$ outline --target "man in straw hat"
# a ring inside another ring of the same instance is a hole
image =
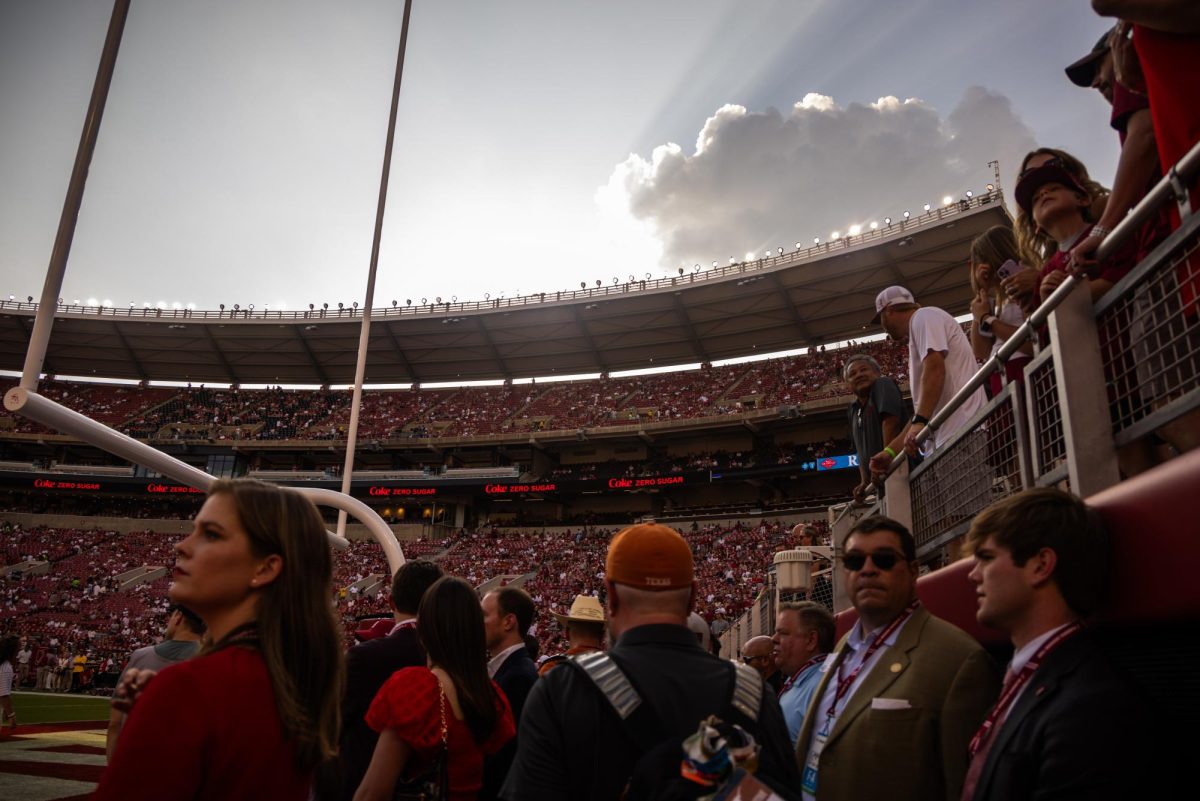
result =
[[[520,726],[517,757],[500,794],[503,799],[615,799],[621,796],[643,755],[652,749],[638,742],[641,734],[658,731],[661,742],[676,741],[672,760],[678,771],[680,740],[694,733],[708,715],[728,716],[736,708],[740,724],[762,746],[756,776],[778,786],[796,786],[800,778],[778,703],[755,672],[705,652],[686,625],[695,595],[693,555],[679,532],[659,524],[639,524],[622,530],[611,540],[606,563],[607,618],[612,646],[609,651],[573,658],[538,682],[529,696]]]
[[[606,622],[603,607],[595,596],[577,595],[566,615],[551,611],[554,619],[566,630],[569,646],[565,653],[548,657],[538,666],[539,676],[543,676],[570,656],[602,651]]]

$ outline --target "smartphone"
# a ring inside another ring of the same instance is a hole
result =
[[[1021,265],[1013,259],[1009,259],[1001,265],[997,271],[997,280],[1002,281],[1006,280],[1021,271]]]

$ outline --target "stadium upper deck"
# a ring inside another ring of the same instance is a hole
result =
[[[862,337],[876,292],[896,282],[910,287],[921,302],[958,314],[966,311],[969,297],[964,264],[970,241],[988,227],[1012,222],[997,187],[978,195],[905,217],[902,210],[860,234],[807,247],[783,246],[757,260],[699,269],[668,279],[638,281],[628,270],[578,290],[475,302],[436,302],[436,298],[404,299],[374,311],[365,380],[367,384],[424,383],[598,373],[722,360]],[[252,310],[230,303],[215,311],[87,307],[64,303],[59,309],[42,371],[53,375],[222,384],[351,384],[362,315],[356,308],[288,312]],[[21,371],[36,311],[36,304],[0,300],[0,369]]]

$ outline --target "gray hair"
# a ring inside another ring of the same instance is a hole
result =
[[[856,354],[849,357],[846,362],[843,369],[843,379],[847,380],[850,367],[857,362],[867,362],[877,373],[882,374],[881,368],[877,361],[870,355],[864,353],[862,354]]]

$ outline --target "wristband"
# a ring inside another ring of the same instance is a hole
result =
[[[887,446],[882,450],[894,459],[897,457],[898,453],[889,446]]]
[[[917,424],[926,425],[929,423],[929,419],[925,417],[918,414],[913,416],[911,422]]]
[[[1098,224],[1093,226],[1088,234],[1088,238],[1096,238],[1103,240],[1111,231],[1111,229]]]

